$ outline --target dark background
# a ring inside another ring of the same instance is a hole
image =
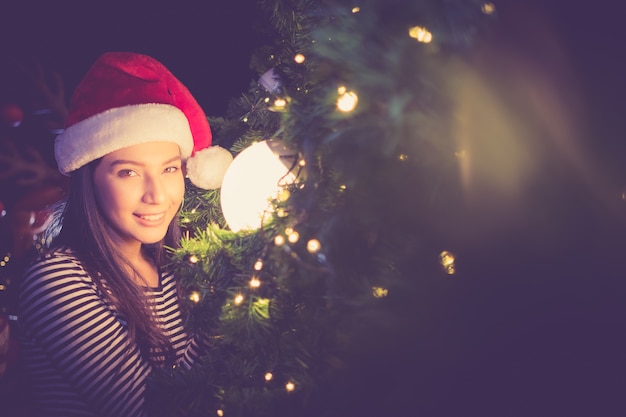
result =
[[[269,25],[254,0],[210,2],[201,1],[157,2],[130,1],[126,2],[25,1],[4,1],[0,6],[0,58],[13,54],[36,57],[51,70],[59,71],[65,81],[67,90],[72,91],[77,81],[102,52],[116,50],[130,50],[150,54],[162,61],[190,88],[210,115],[221,115],[226,108],[225,101],[247,89],[249,82],[257,77],[249,68],[249,59],[255,48],[263,41],[257,28]],[[623,15],[618,2],[609,0],[590,2],[574,2],[562,0],[504,0],[496,3],[500,22],[495,36],[510,43],[509,49],[515,49],[526,58],[542,61],[542,53],[557,48],[568,61],[569,69],[584,95],[595,126],[603,130],[595,138],[616,135],[608,129],[621,123],[615,120],[623,107],[624,88],[623,75],[626,64],[620,44],[623,38],[622,19]]]
[[[248,65],[251,54],[260,41],[258,34],[254,34],[253,27],[260,14],[254,1],[235,1],[207,2],[203,1],[155,2],[104,2],[30,1],[2,2],[0,6],[0,40],[3,56],[34,57],[49,71],[58,71],[63,78],[68,95],[98,56],[106,51],[134,51],[151,55],[161,61],[186,84],[209,115],[222,115],[226,108],[226,101],[246,91],[250,81],[256,77]]]

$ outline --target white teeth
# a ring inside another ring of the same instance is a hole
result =
[[[164,214],[159,214],[155,215],[144,215],[138,216],[141,218],[149,221],[153,221],[160,220],[162,217],[163,219]]]

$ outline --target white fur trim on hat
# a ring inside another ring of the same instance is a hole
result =
[[[74,124],[67,128],[56,138],[54,149],[59,170],[65,174],[75,170],[88,163],[114,151],[130,146],[142,143],[160,141],[173,142],[179,145],[182,158],[186,159],[191,155],[194,144],[188,120],[183,112],[177,107],[166,104],[147,103],[114,108],[104,111]]]
[[[227,169],[233,161],[233,156],[229,151],[219,146],[212,146],[196,152],[193,157],[189,158],[186,164],[187,172],[187,176],[194,185],[200,188],[208,190],[220,188]]]

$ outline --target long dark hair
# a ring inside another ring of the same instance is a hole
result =
[[[127,272],[132,271],[139,275],[129,261],[117,248],[113,241],[110,227],[102,214],[101,209],[97,203],[93,183],[93,173],[100,160],[96,160],[78,169],[70,174],[69,192],[59,211],[55,220],[58,232],[51,242],[51,248],[66,246],[73,250],[103,296],[107,297],[127,323],[130,340],[138,345],[144,357],[157,367],[173,363],[174,359],[174,351],[168,339],[157,324],[143,290]],[[167,253],[165,247],[178,247],[180,240],[180,230],[175,216],[163,241],[150,245],[144,245],[143,249],[155,262],[159,270],[163,264]]]

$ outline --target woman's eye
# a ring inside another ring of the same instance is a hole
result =
[[[123,169],[119,171],[118,172],[118,176],[123,177],[130,177],[138,175],[136,173],[136,172],[130,169]]]

